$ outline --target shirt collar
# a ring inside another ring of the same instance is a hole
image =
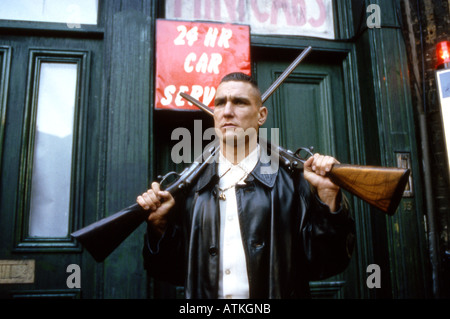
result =
[[[266,186],[271,188],[274,186],[276,178],[278,174],[279,167],[281,164],[278,157],[273,158],[268,154],[267,150],[271,146],[264,143],[256,150],[257,160],[256,164],[249,175],[244,181],[249,182],[256,179]],[[208,164],[203,173],[200,177],[196,184],[197,191],[201,191],[205,187],[210,184],[215,184],[219,181],[218,166],[219,154],[217,154],[212,163]],[[276,168],[271,170],[270,168],[274,160],[278,161]],[[253,155],[248,157],[250,163],[254,162]]]
[[[257,147],[246,157],[240,162],[239,163],[235,165],[223,156],[222,151],[220,151],[219,159],[218,172],[219,176],[221,176],[226,173],[226,172],[230,167],[234,167],[238,166],[243,170],[248,173],[249,173],[254,169],[258,162],[260,154],[260,147],[257,143]]]

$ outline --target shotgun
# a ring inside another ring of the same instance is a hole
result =
[[[333,166],[329,176],[336,184],[363,199],[389,215],[393,215],[399,203],[409,175],[409,170],[394,168],[388,168],[364,166],[358,166],[341,164]],[[92,256],[97,262],[101,262],[107,257],[136,229],[147,219],[149,213],[136,203],[110,216],[106,217],[71,234]],[[162,177],[161,184],[175,174],[178,178],[164,189],[175,196],[182,190],[188,188],[195,183],[198,177],[217,154],[218,145],[213,145],[180,173],[171,172]],[[276,151],[282,164],[290,170],[301,169],[305,159],[299,154],[303,150],[309,150],[304,148],[298,149],[295,153],[277,146]],[[306,56],[312,50],[309,46],[299,55],[262,96],[264,102]],[[180,95],[210,115],[214,114],[211,109],[187,94],[181,93]]]
[[[409,178],[410,170],[402,168],[392,167],[366,166],[347,164],[335,164],[327,175],[334,183],[350,193],[356,196],[387,214],[391,216],[395,213],[404,191]],[[301,151],[306,151],[309,155],[313,155],[309,149],[302,147],[295,152],[277,146],[277,151],[282,163],[290,169],[302,169],[306,159],[300,155]],[[208,114],[213,115],[213,111],[210,108],[186,93],[180,93],[181,96]],[[265,100],[263,94],[262,98],[264,104]]]
[[[149,212],[144,210],[136,203],[130,206],[125,208],[120,211],[102,219],[72,233],[71,234],[92,256],[97,262],[101,262],[107,257],[138,227],[147,219]],[[189,187],[196,179],[216,154],[219,145],[215,145],[201,155],[188,167],[179,174],[172,172],[167,174],[161,179],[162,184],[169,176],[178,175],[178,179],[167,187],[165,190],[170,192],[174,197],[182,189]],[[291,64],[278,78],[264,94],[265,98],[268,98],[284,80],[307,55],[311,52],[312,48],[308,46],[301,53]],[[280,153],[283,162],[293,167],[297,162],[290,154],[286,153],[284,158]],[[212,111],[206,106],[203,110],[210,113],[212,116]],[[198,104],[202,108],[202,103]]]

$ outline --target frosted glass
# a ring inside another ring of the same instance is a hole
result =
[[[32,21],[44,22],[65,23],[71,28],[76,27],[80,24],[88,24],[93,25],[97,24],[98,6],[98,0],[12,0],[6,1],[2,0],[0,3],[0,19],[9,20]]]
[[[29,226],[29,237],[66,237],[68,233],[72,155],[74,118],[77,76],[77,65],[66,63],[41,63],[37,109],[36,128],[32,174],[30,215]]]

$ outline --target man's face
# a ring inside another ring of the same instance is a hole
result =
[[[267,115],[267,109],[261,105],[261,99],[258,92],[250,83],[237,81],[228,81],[219,85],[215,98],[214,119],[216,132],[221,135],[224,142],[228,137],[240,138],[243,133],[251,136],[257,132],[259,127],[265,122]]]

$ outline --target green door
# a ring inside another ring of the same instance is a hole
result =
[[[0,230],[0,298],[81,298],[94,296],[95,270],[92,260],[82,258],[82,248],[69,235],[85,223],[96,219],[96,197],[88,194],[96,194],[97,158],[99,138],[98,130],[101,74],[102,41],[96,38],[58,37],[48,32],[40,35],[25,32],[17,35],[2,35],[0,42],[1,94],[2,108],[1,130],[3,137],[0,151],[1,157]]]
[[[352,129],[352,119],[356,116],[351,102],[353,94],[357,88],[348,87],[348,83],[344,79],[344,74],[352,72],[347,63],[348,55],[342,54],[313,51],[291,74],[265,103],[269,110],[268,120],[265,125],[268,132],[273,128],[279,128],[279,141],[280,145],[295,152],[300,147],[313,147],[315,152],[336,157],[342,163],[352,163],[360,157],[354,148],[356,136]],[[363,297],[359,290],[364,290],[365,282],[359,282],[357,265],[367,266],[366,255],[359,255],[357,251],[353,256],[350,266],[341,274],[323,281],[311,283],[311,291],[314,298],[358,298]],[[292,50],[266,49],[260,48],[255,54],[256,75],[259,87],[263,93],[282,73],[302,50]],[[359,247],[363,247],[361,243],[365,234],[364,230],[359,228],[364,205],[354,201],[351,195],[346,193],[352,207],[352,215],[356,217]]]

